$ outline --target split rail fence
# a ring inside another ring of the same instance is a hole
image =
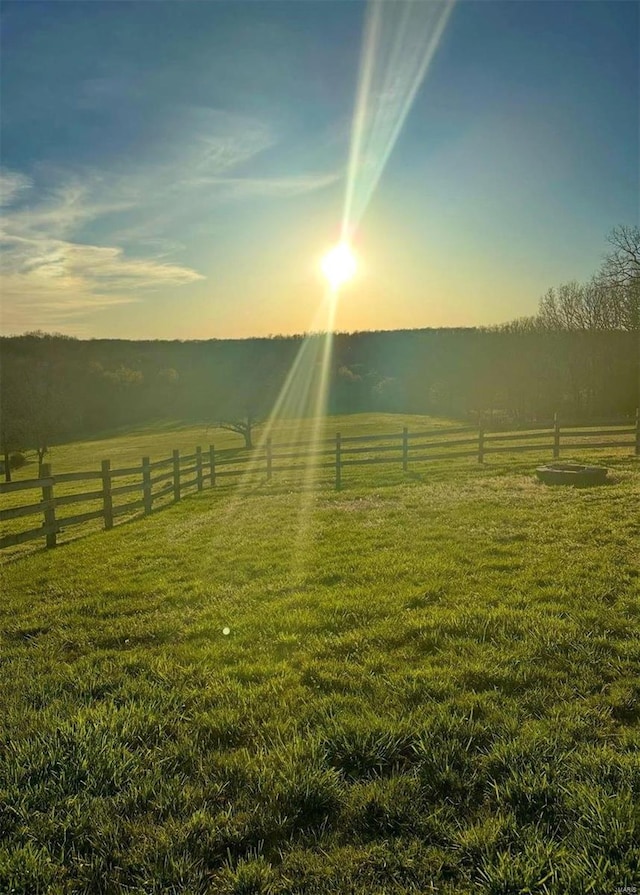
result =
[[[334,469],[336,491],[342,488],[343,471],[353,466],[375,464],[401,464],[404,472],[413,463],[476,457],[481,464],[487,455],[536,451],[541,455],[548,450],[556,460],[565,450],[631,447],[636,456],[640,455],[640,415],[636,413],[635,425],[611,423],[606,428],[576,427],[561,429],[556,415],[552,427],[515,432],[486,431],[482,425],[410,433],[406,427],[398,434],[347,436],[340,435],[315,442],[272,443],[269,438],[259,450],[232,457],[229,451],[217,453],[213,444],[204,452],[199,446],[193,454],[183,455],[176,449],[169,458],[153,461],[144,456],[139,466],[112,468],[110,460],[104,459],[99,470],[53,474],[50,464],[42,464],[38,478],[0,484],[0,495],[23,491],[39,492],[38,499],[28,504],[0,509],[0,523],[38,514],[43,520],[40,527],[0,536],[0,550],[44,537],[47,547],[56,547],[58,534],[70,527],[101,519],[105,529],[111,529],[116,518],[140,512],[149,515],[160,500],[176,503],[188,492],[202,492],[206,486],[213,487],[223,477],[243,476],[246,472],[264,475],[270,482],[274,473],[308,470],[312,459],[314,469]],[[58,511],[74,504],[99,503],[98,508],[62,517]],[[62,494],[68,483],[94,482],[92,489],[81,493]],[[142,495],[123,504],[115,502],[129,493]]]

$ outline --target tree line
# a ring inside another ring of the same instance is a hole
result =
[[[600,268],[587,283],[572,281],[550,289],[541,299],[537,315],[515,321],[505,326],[534,330],[559,331],[586,330],[591,331],[617,330],[638,333],[640,329],[640,229],[636,226],[623,225],[614,228],[608,236],[609,249]]]
[[[617,227],[610,236],[611,248],[600,270],[587,284],[566,283],[542,296],[537,315],[489,328],[447,328],[334,334],[328,384],[328,410],[332,413],[379,411],[432,414],[463,418],[484,414],[515,422],[548,420],[556,410],[566,418],[584,420],[632,415],[639,403],[640,320],[640,235],[637,227]],[[41,461],[48,447],[55,443],[162,420],[177,420],[229,425],[250,441],[252,424],[270,413],[304,341],[302,335],[238,340],[170,341],[81,340],[39,332],[0,339],[0,448],[9,475],[9,454],[19,450],[37,450]]]

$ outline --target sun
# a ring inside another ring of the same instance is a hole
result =
[[[356,258],[350,246],[346,243],[342,242],[330,249],[324,256],[321,262],[321,268],[322,272],[332,288],[336,289],[352,279],[357,269],[357,263]]]

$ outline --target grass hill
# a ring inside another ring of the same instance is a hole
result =
[[[546,488],[531,477],[531,461],[499,461],[484,468],[439,464],[414,479],[367,467],[344,491],[266,486],[244,493],[206,491],[147,518],[6,564],[1,572],[0,891],[18,893],[269,893],[279,895],[442,893],[608,893],[637,882],[640,871],[640,581],[638,563],[640,479],[636,461],[611,456],[611,484],[593,489]]]
[[[190,454],[198,445],[205,449],[213,442],[217,448],[225,451],[244,448],[244,440],[240,435],[205,422],[197,424],[169,421],[146,426],[107,431],[101,437],[60,443],[51,447],[45,458],[56,473],[99,468],[101,459],[110,458],[113,467],[139,463],[142,456],[148,455],[154,460],[171,455],[172,449],[177,449]],[[445,428],[463,424],[450,419],[420,415],[384,413],[363,413],[324,417],[317,433],[322,437],[334,437],[338,430],[345,436],[360,435],[399,434],[405,425],[414,430]],[[274,443],[296,440],[310,440],[315,432],[314,419],[278,419],[271,430]],[[34,451],[27,454],[28,464],[13,472],[13,479],[37,477],[37,455]],[[256,427],[255,438],[257,443],[265,428],[265,423]]]

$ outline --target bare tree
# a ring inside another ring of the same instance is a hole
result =
[[[599,272],[588,282],[584,284],[572,281],[551,289],[541,299],[536,320],[540,328],[551,330],[623,330],[640,331],[640,231],[638,227],[618,226],[612,231],[608,238],[612,251],[606,256]]]
[[[11,464],[10,457],[12,452],[24,449],[26,424],[23,405],[22,380],[18,370],[14,370],[6,361],[4,357],[0,357],[0,452],[3,459],[5,482],[11,482]]]
[[[621,225],[614,228],[607,238],[612,248],[606,256],[596,279],[606,291],[613,310],[618,318],[618,327],[632,331],[640,331],[640,228],[636,226]]]
[[[636,226],[621,225],[614,228],[607,238],[613,250],[606,256],[600,275],[607,278],[612,284],[621,285],[627,285],[640,278],[640,228]]]
[[[507,322],[487,327],[487,331],[492,332],[512,333],[517,334],[534,333],[539,332],[541,327],[538,316],[533,315],[520,317]]]
[[[252,433],[258,422],[251,411],[247,411],[245,418],[234,420],[222,420],[218,422],[219,428],[225,429],[236,433],[242,435],[245,441],[245,449],[253,449]]]
[[[11,456],[12,452],[23,449],[22,427],[23,421],[14,417],[9,417],[3,413],[0,417],[0,453],[2,457],[4,474],[6,482],[11,482]]]
[[[568,329],[595,330],[608,330],[624,328],[619,304],[614,287],[598,279],[594,277],[585,284],[569,283],[558,288],[558,302],[565,324],[564,328]]]
[[[594,322],[598,315],[595,300],[595,295],[588,295],[588,287],[575,281],[570,281],[548,291],[540,301],[538,317],[538,322],[542,329],[557,330],[577,330],[594,328]]]

